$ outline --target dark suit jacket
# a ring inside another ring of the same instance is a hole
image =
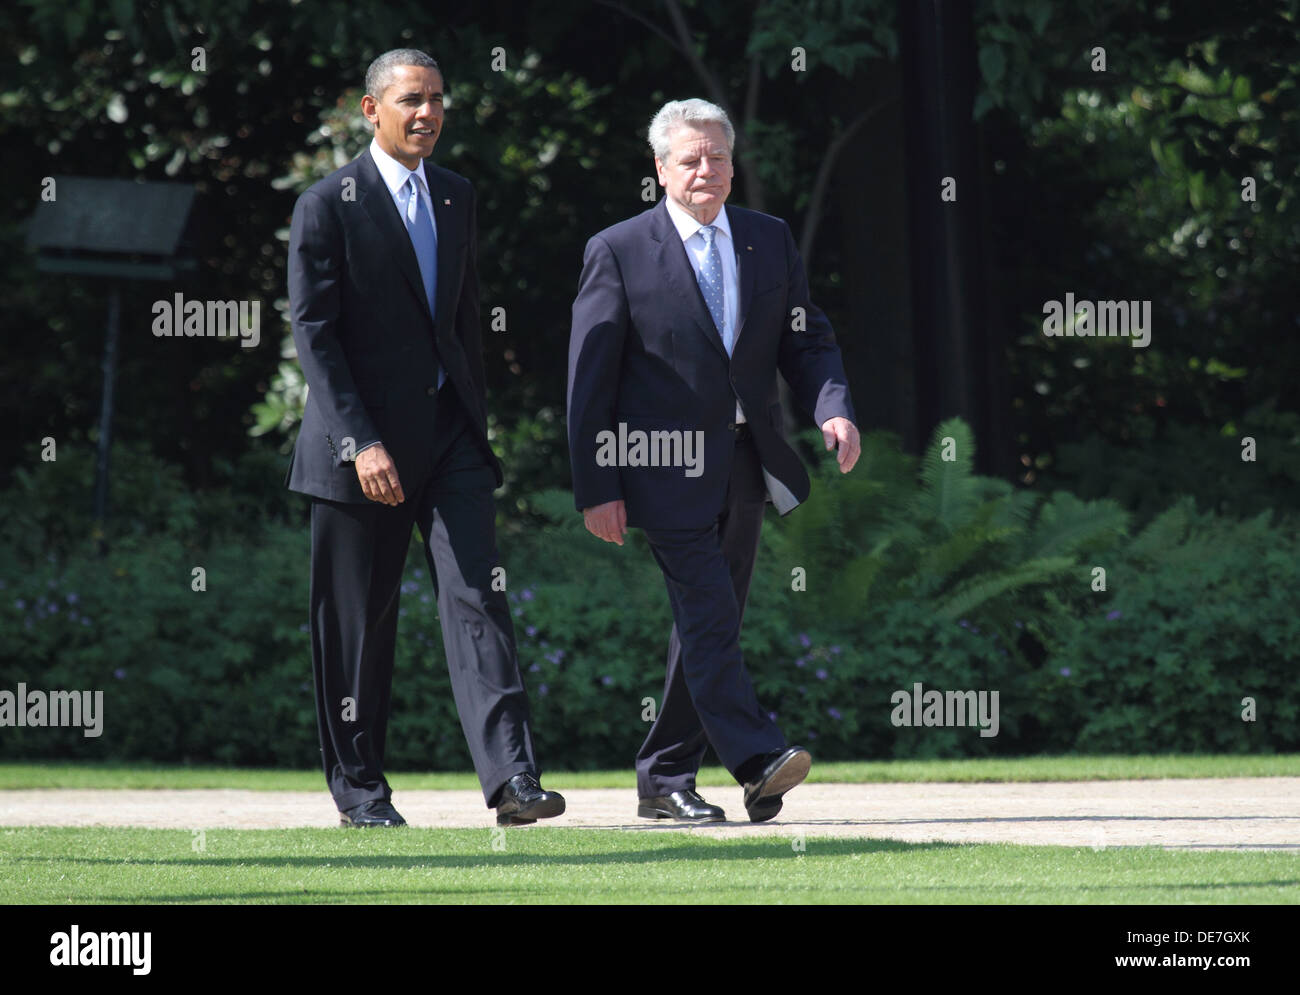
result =
[[[776,217],[726,205],[738,258],[739,312],[733,355],[729,358],[708,310],[684,246],[662,199],[654,208],[596,234],[587,244],[578,294],[574,302],[569,358],[568,421],[575,500],[579,510],[623,498],[629,526],[666,529],[703,527],[715,521],[724,503],[735,449],[735,405],[738,397],[760,456],[771,500],[783,515],[808,497],[811,484],[802,463],[784,439],[776,375],[779,368],[799,405],[820,425],[835,415],[856,420],[838,346],[825,314],[810,303],[803,264],[787,224]],[[597,465],[597,436],[604,430],[617,432],[620,421],[631,431],[704,431],[703,473],[689,478],[680,467],[614,467]],[[806,327],[799,332],[791,312],[800,307]]]
[[[338,502],[366,503],[353,462],[345,458],[344,439],[352,439],[352,452],[381,440],[396,464],[406,494],[411,494],[429,467],[436,400],[436,364],[440,362],[468,414],[475,436],[501,484],[501,469],[487,441],[485,386],[478,298],[475,191],[464,177],[424,161],[423,170],[434,205],[438,239],[436,321],[430,313],[416,256],[403,221],[368,149],[358,158],[312,186],[298,198],[293,212],[288,261],[288,285],[292,332],[309,390],[303,419],[286,482],[289,489]]]

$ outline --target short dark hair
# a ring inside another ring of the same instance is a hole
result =
[[[411,66],[434,69],[441,72],[437,62],[423,51],[408,48],[391,50],[380,55],[368,67],[365,77],[365,92],[378,101],[382,99],[382,94],[392,82],[393,70],[400,66]]]

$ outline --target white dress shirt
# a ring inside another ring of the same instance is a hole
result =
[[[408,183],[411,176],[415,177],[422,203],[433,226],[436,240],[437,234],[436,219],[430,192],[426,186],[423,169],[411,170],[390,156],[381,148],[376,139],[371,139],[370,151],[380,174],[400,215],[404,218],[410,218],[409,188]]]
[[[733,351],[737,327],[739,300],[739,275],[734,240],[724,205],[712,223],[715,229],[714,242],[718,249],[721,260],[724,291],[724,305],[723,328],[719,330],[729,356]],[[669,216],[683,242],[687,257],[698,280],[707,249],[705,240],[700,230],[703,226],[669,197],[665,197]],[[738,399],[736,405],[736,423],[746,421]]]

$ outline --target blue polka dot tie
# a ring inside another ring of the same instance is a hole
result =
[[[406,184],[406,204],[404,218],[418,262],[431,315],[436,319],[437,315],[436,301],[437,277],[437,240],[432,219],[420,195],[420,187],[413,173]],[[441,387],[445,380],[445,371],[439,365],[436,386]]]
[[[730,355],[730,343],[726,342],[725,329],[725,298],[722,273],[721,257],[715,241],[717,230],[712,224],[700,228],[700,233],[706,242],[706,252],[700,268],[699,281],[702,293],[718,332],[723,336]]]

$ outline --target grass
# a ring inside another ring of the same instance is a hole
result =
[[[199,841],[190,831],[105,828],[0,828],[0,903],[76,904],[156,903],[319,904],[414,903],[640,903],[1176,904],[1298,903],[1300,897],[1300,855],[1284,853],[1168,852],[1158,848],[1103,849],[850,840],[809,837],[804,852],[796,852],[792,836],[717,840],[674,826],[631,831],[534,828],[523,830],[211,830]]]
[[[994,759],[916,760],[815,763],[807,783],[978,782],[1082,781],[1123,779],[1300,776],[1300,755],[1227,755],[1079,756]],[[231,788],[257,790],[325,790],[322,771],[198,766],[51,761],[0,763],[0,789],[65,788]],[[636,788],[630,762],[626,770],[573,772],[544,772],[545,783],[556,788]],[[473,773],[391,772],[388,779],[395,790],[477,789],[478,785]],[[702,769],[697,783],[702,787],[727,786],[736,783],[724,769],[715,767]]]

